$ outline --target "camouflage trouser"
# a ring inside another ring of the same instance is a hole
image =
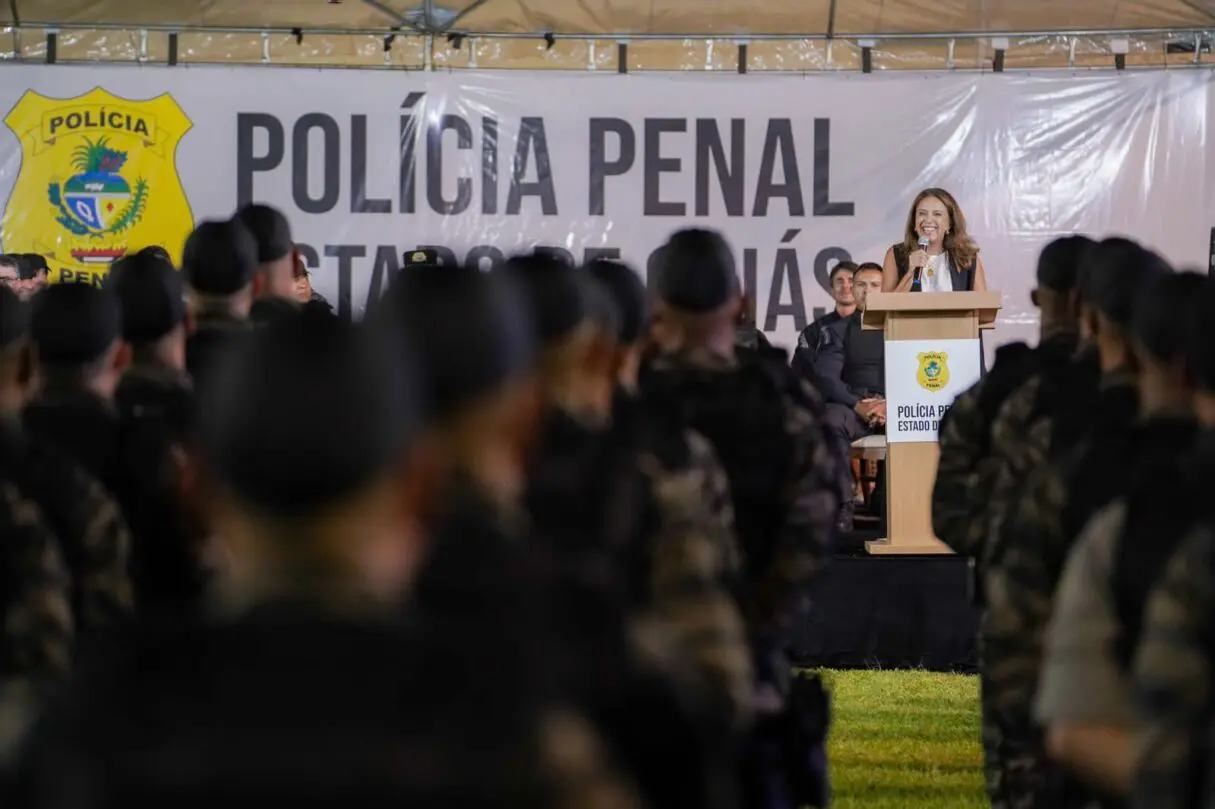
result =
[[[1047,757],[1042,733],[1031,727],[1012,728],[984,703],[981,726],[987,792],[993,809],[1060,809],[1084,805],[1086,801],[1073,782]]]

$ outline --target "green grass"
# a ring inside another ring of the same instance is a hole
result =
[[[976,677],[915,671],[830,671],[823,674],[833,696],[834,719],[829,744],[835,807],[839,809],[928,809],[978,809],[989,806],[984,793],[979,735],[978,683]]]

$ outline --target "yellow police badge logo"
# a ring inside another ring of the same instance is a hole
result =
[[[193,216],[176,170],[176,148],[193,124],[169,94],[142,101],[122,99],[100,88],[73,99],[53,99],[28,90],[4,120],[22,142],[22,167],[0,220],[0,242],[6,252],[43,254],[55,270],[52,280],[99,280],[114,259],[154,244],[166,247],[175,262],[193,225]]]
[[[944,388],[949,383],[949,371],[947,363],[948,354],[944,352],[928,352],[918,354],[917,357],[919,365],[916,377],[919,385],[930,392],[936,392]]]

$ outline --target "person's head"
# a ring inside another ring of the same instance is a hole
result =
[[[1196,329],[1195,321],[1200,312],[1203,295],[1209,283],[1208,277],[1192,272],[1161,274],[1147,281],[1134,303],[1129,330],[1135,356],[1142,404],[1147,412],[1162,408],[1189,409],[1193,402],[1193,375],[1189,360],[1190,344]]]
[[[179,371],[185,371],[186,340],[189,327],[184,285],[180,274],[160,249],[146,248],[136,253],[127,255],[114,262],[103,286],[111,290],[121,302],[123,317],[123,338],[132,348],[135,363],[164,365]]]
[[[854,307],[856,302],[853,293],[853,276],[858,266],[854,261],[840,261],[831,269],[829,277],[832,297],[838,308]]]
[[[20,280],[17,289],[18,294],[24,299],[28,299],[48,285],[50,268],[46,258],[38,253],[16,255]]]
[[[1037,286],[1031,293],[1031,301],[1041,312],[1041,333],[1045,335],[1059,329],[1074,329],[1078,327],[1080,314],[1079,271],[1086,254],[1096,243],[1083,235],[1071,235],[1054,240],[1043,249],[1039,256],[1036,273]]]
[[[418,471],[409,464],[421,422],[417,367],[402,334],[391,341],[374,329],[304,312],[253,331],[239,350],[225,354],[213,383],[202,391],[197,432],[200,466],[217,535],[223,538],[232,561],[227,584],[245,601],[271,596],[284,586],[305,597],[352,596],[378,603],[395,603],[409,586],[420,555]]]
[[[875,292],[882,292],[882,268],[878,265],[868,263],[857,268],[853,275],[852,286],[857,308],[863,311],[865,307],[868,295]]]
[[[194,314],[201,315],[210,312],[220,312],[242,318],[247,317],[253,301],[254,278],[258,268],[258,246],[253,236],[243,224],[234,219],[221,221],[211,220],[201,222],[187,239],[184,247],[182,271],[188,286]]]
[[[646,288],[637,272],[623,262],[607,259],[599,259],[588,264],[584,270],[611,297],[618,320],[619,326],[616,335],[617,349],[617,381],[627,389],[636,389],[639,364],[650,334],[651,324],[650,302]]]
[[[662,321],[662,337],[665,349],[706,348],[725,353],[733,351],[735,326],[745,306],[733,252],[719,232],[703,229],[686,229],[674,233],[662,248],[655,287],[658,314]]]
[[[909,251],[917,250],[921,238],[928,239],[928,250],[948,252],[954,264],[960,268],[968,267],[975,259],[979,251],[968,232],[965,218],[955,198],[946,190],[939,188],[928,188],[917,194],[909,211],[905,226],[904,245]]]
[[[0,255],[0,286],[8,287],[15,292],[19,291],[21,287],[20,269],[20,262],[18,256],[11,254]]]
[[[511,258],[504,265],[503,272],[516,283],[527,299],[533,319],[533,326],[539,348],[539,368],[546,404],[586,418],[601,419],[610,413],[610,392],[614,381],[615,339],[604,327],[602,299],[596,301],[589,278],[552,255],[533,253]]]
[[[392,287],[371,318],[377,327],[402,331],[416,350],[425,388],[428,432],[442,465],[460,470],[493,497],[506,501],[515,499],[524,485],[523,461],[529,449],[539,415],[539,390],[536,377],[536,343],[529,306],[522,293],[507,275],[458,266],[416,268]]]
[[[1080,297],[1080,327],[1082,337],[1096,344],[1101,356],[1102,368],[1107,371],[1133,364],[1134,357],[1131,351],[1128,332],[1135,304],[1149,281],[1172,270],[1162,258],[1130,240],[1116,237],[1103,240],[1085,250],[1078,272],[1078,285]]]
[[[1187,347],[1188,362],[1195,390],[1194,409],[1199,421],[1208,429],[1215,428],[1215,280],[1208,275],[1207,283],[1199,297],[1191,325],[1192,331]]]
[[[50,286],[31,301],[31,337],[34,364],[39,383],[48,386],[87,390],[107,400],[112,396],[120,378],[130,361],[130,348],[123,340],[122,306],[111,290],[96,287],[86,283],[58,283]]]
[[[296,300],[296,272],[301,263],[301,257],[296,248],[288,221],[280,211],[268,205],[251,203],[238,210],[235,217],[252,235],[256,242],[258,267],[253,281],[255,298],[275,297]]]
[[[30,306],[17,295],[11,288],[0,285],[0,418],[12,418],[19,413],[28,395],[32,369],[29,347]]]

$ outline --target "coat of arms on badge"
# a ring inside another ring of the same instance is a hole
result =
[[[919,365],[917,372],[917,381],[921,387],[932,392],[937,392],[946,386],[949,381],[949,371],[947,363],[948,356],[947,352],[929,352],[917,354]]]
[[[0,221],[0,243],[6,252],[43,253],[51,262],[53,280],[77,280],[104,275],[113,259],[147,246],[160,245],[168,249],[175,262],[180,261],[180,250],[194,220],[176,169],[176,148],[192,124],[175,100],[167,94],[141,101],[123,99],[99,88],[72,99],[52,99],[29,90],[4,119],[23,145],[21,169]]]

